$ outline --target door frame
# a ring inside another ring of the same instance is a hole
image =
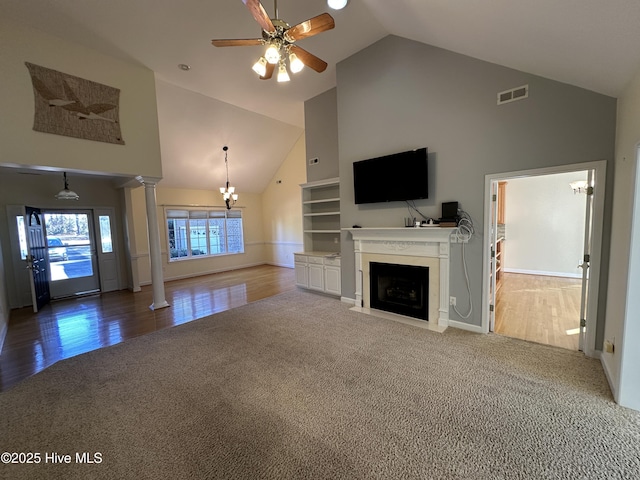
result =
[[[44,218],[47,214],[56,215],[63,215],[67,214],[76,215],[86,215],[90,248],[91,267],[93,272],[91,276],[77,277],[73,277],[69,279],[61,279],[54,281],[51,277],[52,268],[49,262],[49,281],[53,291],[51,297],[54,300],[69,298],[79,295],[101,293],[101,278],[99,270],[99,265],[97,253],[97,235],[100,233],[95,230],[94,208],[57,208],[41,208]],[[45,229],[45,235],[48,236],[46,217],[43,222]]]
[[[586,336],[584,351],[586,356],[592,357],[597,355],[595,346],[597,322],[598,300],[602,253],[602,243],[606,181],[606,160],[564,165],[527,170],[490,174],[485,175],[484,216],[483,258],[482,315],[481,331],[488,334],[491,316],[490,305],[491,257],[490,259],[492,223],[491,215],[492,207],[492,186],[493,182],[519,177],[528,177],[588,170],[594,170],[593,224],[591,257],[587,303]]]

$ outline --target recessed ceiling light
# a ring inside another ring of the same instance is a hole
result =
[[[179,64],[178,63],[178,68],[179,68],[184,71],[189,71],[191,68],[191,66],[186,64],[181,64],[183,63]]]
[[[337,10],[343,9],[347,4],[349,0],[328,0],[327,3],[330,8]]]

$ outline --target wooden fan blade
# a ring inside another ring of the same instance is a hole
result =
[[[212,44],[217,47],[242,46],[248,46],[261,45],[264,43],[263,39],[212,39]]]
[[[245,5],[249,10],[254,18],[264,31],[271,33],[275,33],[275,28],[269,16],[261,4],[259,0],[242,0]]]
[[[266,67],[266,71],[264,76],[262,76],[258,77],[262,80],[267,80],[271,78],[273,74],[276,65],[274,64],[267,63]]]
[[[285,32],[285,37],[288,41],[292,42],[318,34],[327,30],[333,29],[336,26],[333,18],[329,13],[324,13],[300,23],[292,27]]]
[[[295,45],[290,45],[290,52],[295,54],[304,64],[319,73],[323,72],[327,68],[328,64],[324,61],[300,47]]]

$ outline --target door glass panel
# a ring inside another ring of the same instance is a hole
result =
[[[19,242],[20,253],[22,261],[27,259],[28,250],[26,238],[25,229],[24,217],[21,215],[17,216],[16,217]]]
[[[101,249],[102,253],[113,253],[112,238],[110,222],[110,217],[107,215],[100,215],[99,218],[100,233],[101,243]]]
[[[51,278],[52,282],[68,279],[94,276],[91,254],[91,243],[89,235],[89,219],[87,214],[79,213],[45,213],[45,223],[47,235],[47,245],[49,256]]]

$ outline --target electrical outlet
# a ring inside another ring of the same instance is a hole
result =
[[[334,244],[338,244],[339,242],[339,241],[338,237],[334,237]]]
[[[456,299],[457,301],[456,297],[452,296],[450,298],[450,305],[452,306],[456,306]]]
[[[606,340],[605,339],[604,345],[604,349],[606,353],[614,353],[615,348],[614,341]]]
[[[319,160],[318,158],[311,158],[313,159],[309,159],[309,165],[311,165],[318,164]]]

